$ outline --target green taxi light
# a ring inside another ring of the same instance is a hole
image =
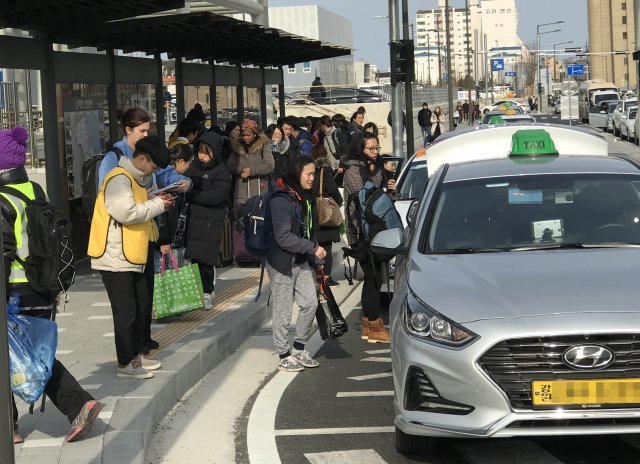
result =
[[[542,129],[530,129],[526,130],[520,130],[515,132],[512,137],[512,142],[511,151],[508,157],[524,157],[547,156],[557,156],[558,152],[552,139],[547,131]]]
[[[489,121],[489,124],[499,124],[503,123],[503,119],[501,116],[497,115],[493,116],[492,116]]]

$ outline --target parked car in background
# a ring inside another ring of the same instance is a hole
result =
[[[619,101],[612,115],[613,132],[615,136],[620,136],[620,130],[623,118],[627,111],[628,107],[633,106],[638,106],[638,99],[635,97],[630,97]]]
[[[605,131],[613,133],[613,114],[619,102],[615,101],[608,104],[607,109],[606,124]]]
[[[635,123],[638,107],[636,106],[634,107],[629,107],[625,113],[622,118],[622,122],[620,128],[620,139],[625,140],[633,141],[636,137],[635,132]]]
[[[614,111],[619,101],[618,99],[612,99],[614,100],[603,101],[598,104],[600,108],[598,112],[591,112],[589,118],[589,125],[592,127],[601,128],[608,132],[607,121],[610,112]]]

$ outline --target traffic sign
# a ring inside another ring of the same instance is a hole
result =
[[[504,59],[500,58],[501,59],[491,59],[491,63],[492,71],[503,71],[504,69]]]
[[[568,76],[575,75],[583,75],[585,74],[584,65],[580,64],[581,65],[567,65],[567,74]]]
[[[575,80],[571,79],[570,80],[566,80],[561,83],[561,93],[566,96],[572,96],[576,94],[578,92],[579,88],[578,84]]]
[[[516,76],[516,72],[514,71],[508,71],[510,72],[505,72],[505,76],[510,77],[514,77]]]

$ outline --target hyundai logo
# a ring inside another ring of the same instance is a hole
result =
[[[567,349],[563,354],[563,361],[570,367],[578,369],[599,369],[604,368],[612,364],[614,360],[614,355],[612,351],[606,347],[594,345],[579,345]]]

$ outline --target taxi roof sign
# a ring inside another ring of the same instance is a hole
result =
[[[516,131],[512,136],[512,144],[509,157],[556,156],[559,154],[549,133],[543,129],[527,129]]]
[[[489,120],[489,124],[499,124],[503,123],[503,119],[502,116],[498,115],[493,115]]]

